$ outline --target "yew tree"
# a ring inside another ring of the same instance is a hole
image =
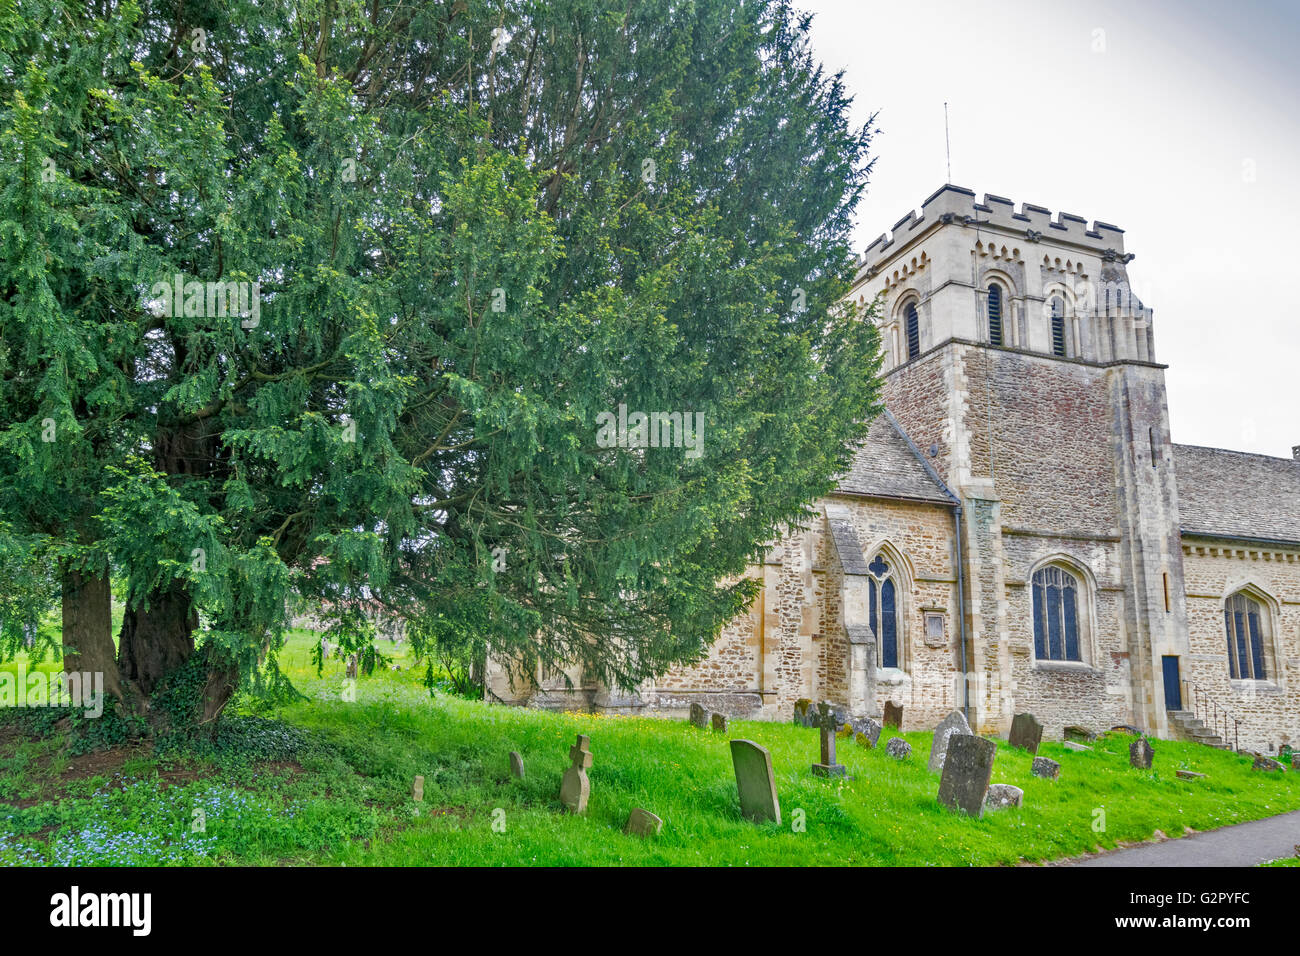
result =
[[[65,607],[65,645],[115,666],[128,705],[186,721],[214,721],[240,683],[273,672],[290,602],[320,603],[345,649],[375,660],[365,616],[377,608],[409,618],[418,649],[473,643],[522,673],[580,663],[591,676],[622,687],[702,656],[724,622],[745,609],[756,587],[742,572],[833,483],[877,409],[878,338],[866,315],[840,304],[853,268],[850,221],[869,174],[870,125],[854,126],[839,76],[826,74],[808,48],[808,17],[774,0],[482,2],[66,2],[0,2],[0,551],[2,569],[45,566]],[[126,613],[116,644],[106,636],[109,573],[119,574]],[[636,413],[701,427],[646,440]],[[603,440],[599,422],[623,414],[622,443]],[[25,588],[17,571],[0,582],[6,592]]]

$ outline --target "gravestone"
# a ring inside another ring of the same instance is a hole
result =
[[[808,727],[814,726],[813,717],[815,713],[811,699],[805,698],[801,698],[796,701],[794,707],[794,714],[793,718],[795,723],[801,726]]]
[[[1010,807],[1019,807],[1023,805],[1023,789],[1007,784],[990,784],[985,800],[985,810],[995,811]]]
[[[327,639],[322,638],[321,642],[322,660],[328,659],[330,652],[330,645]]]
[[[571,767],[566,770],[562,780],[560,799],[567,811],[577,814],[585,813],[589,796],[590,786],[586,770],[592,766],[593,758],[589,748],[589,736],[579,734],[575,745],[570,748],[569,755],[573,762]]]
[[[1206,774],[1181,769],[1176,771],[1176,776],[1183,779],[1202,779],[1206,778]]]
[[[512,751],[509,755],[510,772],[512,776],[518,779],[524,779],[525,774],[523,761],[520,754]]]
[[[625,834],[645,837],[658,836],[662,829],[663,821],[658,816],[641,808],[633,808],[624,829]]]
[[[1064,741],[1063,746],[1069,750],[1079,752],[1087,752],[1093,749],[1089,746],[1072,741]]]
[[[770,752],[765,748],[749,740],[733,739],[730,744],[742,816],[756,822],[781,822],[780,806],[775,783]]]
[[[716,712],[712,714],[712,730],[717,733],[728,733],[728,717],[724,714]]]
[[[1291,765],[1293,770],[1300,770],[1300,753],[1296,753],[1292,755]]]
[[[1140,769],[1151,769],[1154,751],[1149,742],[1144,737],[1140,737],[1129,746],[1130,765]]]
[[[422,802],[424,797],[424,778],[421,774],[414,777],[413,790],[413,798],[415,802]]]
[[[697,703],[692,703],[690,707],[690,723],[694,726],[701,729],[707,729],[710,725],[710,712],[701,705]]]
[[[1256,753],[1254,762],[1252,766],[1252,770],[1269,771],[1285,771],[1284,765],[1278,761],[1274,759],[1266,757],[1261,754]]]
[[[357,656],[354,654],[349,657],[346,672],[346,677],[355,679],[357,676]]]
[[[1046,779],[1059,779],[1060,771],[1060,764],[1052,759],[1040,756],[1036,756],[1032,762],[1031,773],[1035,776]]]
[[[949,741],[955,734],[971,735],[972,731],[964,715],[959,711],[953,711],[939,725],[934,732],[928,766],[929,770],[933,772],[942,770]]]
[[[1009,741],[1010,746],[1027,750],[1032,753],[1036,753],[1043,734],[1043,725],[1030,713],[1022,713],[1015,716],[1010,730]]]
[[[955,810],[960,810],[974,817],[982,816],[985,798],[990,784],[996,747],[993,741],[968,734],[954,733],[948,742],[938,794],[939,802]]]
[[[903,718],[903,705],[894,703],[891,701],[886,701],[883,711],[883,726],[890,726],[901,729]]]
[[[829,777],[846,775],[846,768],[836,762],[835,745],[839,716],[831,703],[823,700],[818,709],[818,722],[820,737],[820,750],[821,762],[812,765],[812,772],[818,776]]]
[[[1097,735],[1086,728],[1072,725],[1064,728],[1063,735],[1063,740],[1086,741],[1090,741],[1095,740]]]
[[[1129,724],[1122,724],[1111,727],[1112,732],[1123,732],[1138,736],[1143,735],[1141,729]]]
[[[887,742],[885,750],[888,755],[900,760],[908,758],[911,753],[911,746],[905,739],[894,737]]]
[[[881,724],[871,718],[864,718],[857,721],[856,725],[855,740],[860,747],[874,748],[878,742],[882,729]]]

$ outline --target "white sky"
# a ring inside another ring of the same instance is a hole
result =
[[[830,73],[843,68],[858,122],[877,110],[876,166],[859,212],[855,248],[860,251],[945,182],[1065,212],[1124,228],[1130,279],[1144,303],[1153,308],[1157,360],[1166,364],[1173,441],[1252,451],[1288,458],[1300,439],[1300,314],[1294,295],[1300,278],[1300,25],[1300,0],[1217,2],[1198,0],[892,0],[803,0],[813,13],[813,48]],[[946,178],[943,101],[949,103],[952,179]]]

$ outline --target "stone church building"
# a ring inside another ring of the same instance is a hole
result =
[[[1151,311],[1130,290],[1122,229],[1074,216],[946,185],[869,246],[860,260],[851,298],[879,305],[886,407],[833,494],[817,504],[815,520],[776,543],[750,572],[763,586],[749,613],[724,628],[706,660],[628,691],[595,686],[578,674],[542,675],[529,687],[514,686],[488,662],[487,698],[543,706],[683,714],[693,701],[737,717],[788,720],[798,698],[830,699],[856,714],[879,715],[886,700],[904,705],[904,730],[931,728],[953,709],[966,709],[976,732],[1005,735],[1015,712],[1032,711],[1057,738],[1068,725],[1100,730],[1127,723],[1160,737],[1184,736],[1183,711],[1199,709],[1231,745],[1263,751],[1300,743],[1300,446],[1290,459],[1171,443],[1163,365],[1157,360]]]

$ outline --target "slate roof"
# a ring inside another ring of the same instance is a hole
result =
[[[940,483],[931,473],[918,452],[887,410],[873,421],[866,439],[856,453],[849,470],[839,479],[838,490],[844,493],[887,498],[916,500],[952,505],[953,500]]]
[[[1173,449],[1182,533],[1246,538],[1265,542],[1275,541],[1300,543],[1300,461],[1222,449],[1174,444]]]

